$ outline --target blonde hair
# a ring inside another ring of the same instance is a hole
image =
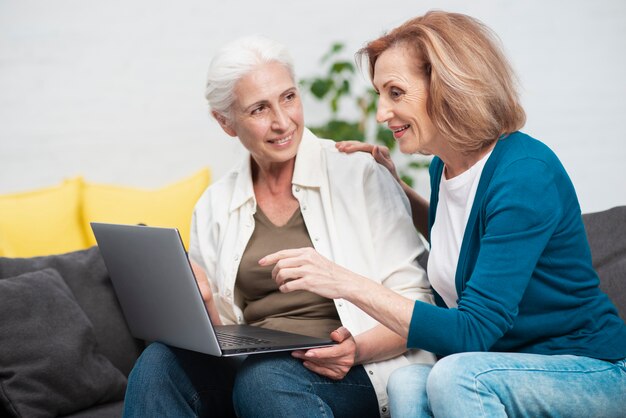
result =
[[[431,11],[422,16],[413,18],[381,37],[370,42],[357,53],[357,57],[368,59],[370,76],[373,80],[376,60],[387,49],[400,45],[410,49],[420,65],[415,70],[427,76],[429,83],[429,96],[427,111],[437,129],[447,138],[454,149],[466,153],[477,151],[492,143],[502,136],[518,130],[524,125],[526,117],[517,93],[515,75],[501,49],[499,41],[490,29],[476,19],[462,14],[439,11]]]

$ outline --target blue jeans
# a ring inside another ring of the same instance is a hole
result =
[[[570,355],[553,356],[515,353],[472,353],[451,354],[432,366],[412,365],[396,370],[390,377],[387,388],[392,416],[397,417],[553,417],[624,417],[626,409],[626,360],[613,363],[590,358]]]
[[[379,417],[377,397],[370,380],[362,366],[354,366],[343,380],[336,381],[320,376],[310,371],[288,353],[253,355],[246,358],[221,358],[170,347],[160,343],[153,343],[145,349],[130,374],[125,398],[124,417],[234,417],[236,413],[240,417]]]
[[[310,371],[303,366],[300,360],[293,358],[288,352],[248,357],[237,374],[233,400],[238,417],[332,417],[379,418],[378,403],[376,394],[364,368],[360,366],[354,366],[342,380],[332,380]]]
[[[196,417],[203,416],[226,417],[235,417],[232,401],[232,391],[237,369],[241,366],[242,358],[221,358],[186,350],[170,347],[160,343],[152,343],[143,352],[137,361],[129,376],[124,405],[124,417]]]

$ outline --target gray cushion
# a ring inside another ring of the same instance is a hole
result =
[[[5,410],[15,417],[53,417],[70,413],[90,406],[123,398],[127,378],[104,356],[96,351],[96,339],[90,322],[76,301],[71,291],[58,272],[52,269],[27,273],[0,281],[0,378],[0,398]]]
[[[600,277],[600,287],[611,299],[616,306],[622,319],[626,320],[626,206],[621,206],[600,212],[584,214],[583,217],[593,258],[593,265]]]
[[[121,418],[123,415],[123,410],[124,404],[122,400],[117,402],[104,404],[89,408],[90,409],[80,411],[63,417],[65,418]]]
[[[29,258],[0,258],[0,279],[16,276],[23,273],[41,270],[45,268],[52,268],[58,271],[71,290],[79,304],[93,325],[98,345],[98,350],[103,354],[120,370],[127,376],[143,347],[143,343],[133,338],[128,329],[112,287],[107,271],[98,248],[94,246],[88,249],[59,255]]]

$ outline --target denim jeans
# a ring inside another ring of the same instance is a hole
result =
[[[236,372],[242,362],[242,358],[221,358],[186,350],[170,347],[160,343],[152,343],[143,352],[137,361],[129,376],[124,405],[124,417],[135,417],[139,418],[154,417],[197,417],[202,416],[225,417],[236,417],[232,404],[232,393]]]
[[[515,353],[472,353],[451,354],[432,366],[412,365],[396,370],[390,377],[387,389],[389,394],[391,413],[394,417],[584,417],[624,417],[626,413],[626,360],[613,363],[590,358],[570,355],[557,355],[553,356]]]
[[[234,417],[236,412],[238,417],[379,417],[377,397],[370,380],[362,366],[354,366],[343,380],[336,381],[325,378],[310,371],[288,353],[253,355],[246,358],[221,358],[170,347],[160,343],[153,343],[145,349],[129,376],[124,408],[124,417]]]
[[[288,353],[280,353],[248,357],[242,366],[236,378],[234,393],[234,404],[238,417],[296,417],[301,418],[312,417],[379,418],[377,395],[364,368],[360,366],[354,366],[342,380],[332,380],[310,371],[303,366],[300,360],[294,358]]]

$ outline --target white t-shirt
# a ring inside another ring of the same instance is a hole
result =
[[[439,191],[438,204],[434,223],[431,230],[431,250],[428,261],[428,276],[432,286],[442,298],[449,308],[457,307],[458,296],[455,284],[455,278],[462,241],[469,216],[472,207],[483,168],[491,153],[491,151],[469,169],[463,173],[449,180],[445,178],[445,168],[442,176]]]

